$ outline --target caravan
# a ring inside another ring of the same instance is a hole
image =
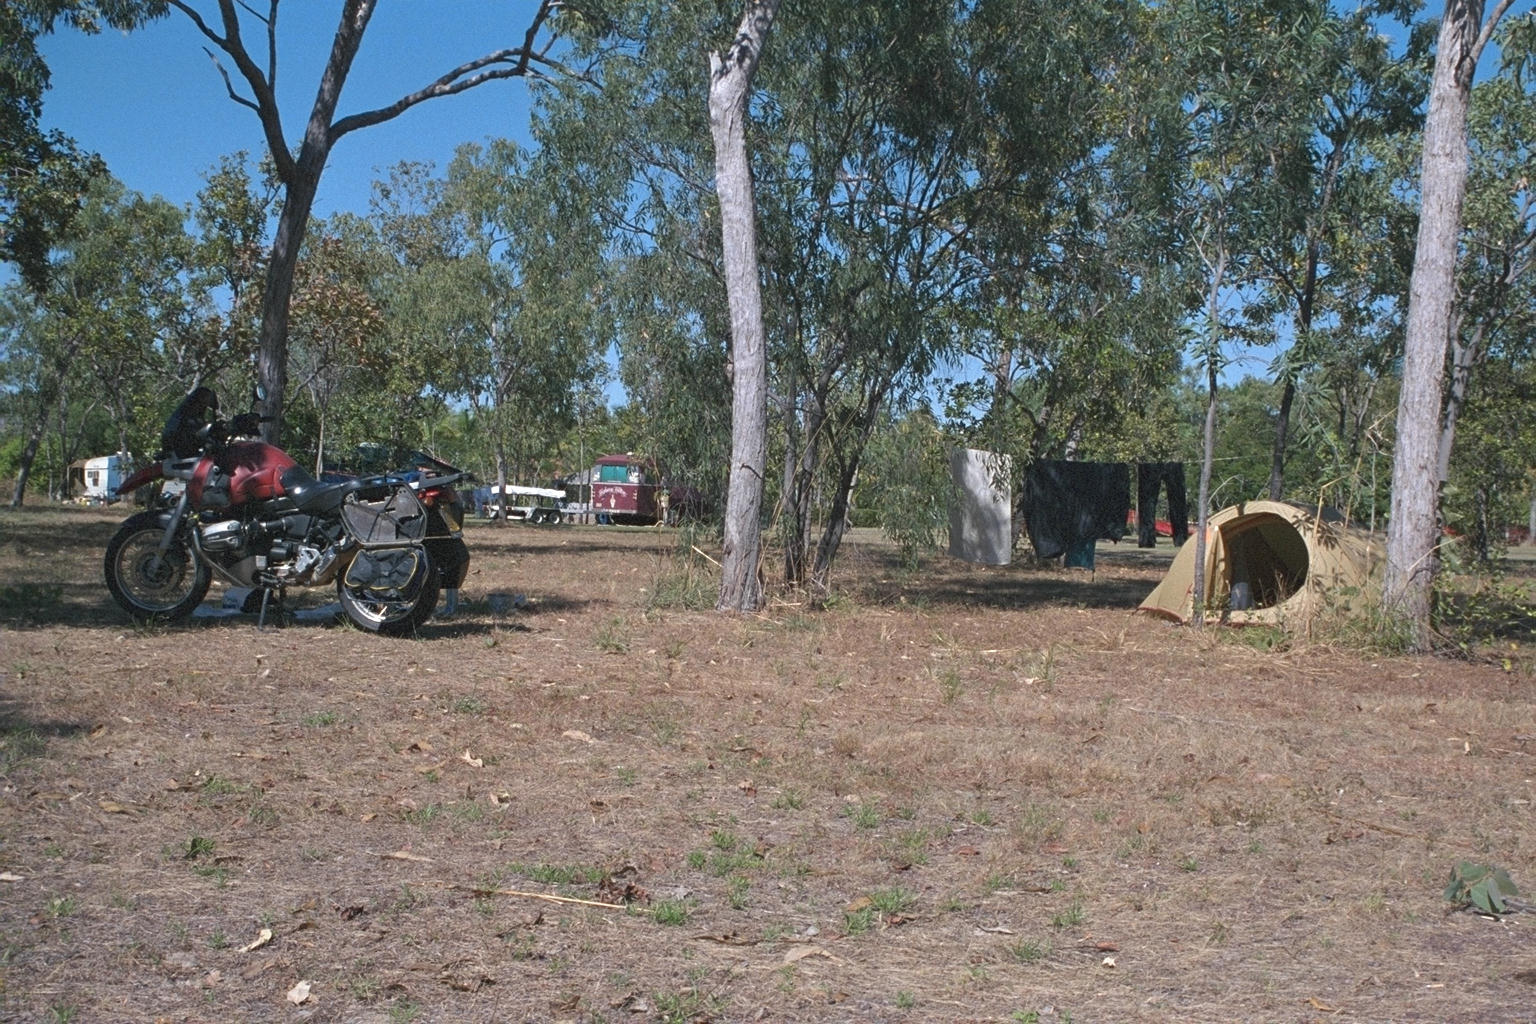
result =
[[[93,458],[74,463],[71,467],[71,482],[79,482],[82,488],[82,497],[90,503],[110,503],[118,500],[117,489],[132,471],[132,457],[125,452],[112,455]]]

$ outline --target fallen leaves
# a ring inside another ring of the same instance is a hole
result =
[[[269,928],[261,928],[254,940],[239,949],[239,953],[249,953],[270,943],[273,938],[273,931]]]
[[[301,980],[290,989],[286,995],[287,1001],[297,1006],[303,1004],[311,998],[312,981]]]
[[[637,903],[648,904],[652,901],[648,891],[632,882],[620,882],[611,877],[605,877],[599,884],[597,888],[598,895],[605,901],[627,905]]]
[[[421,863],[433,863],[431,858],[403,849],[379,855],[384,859],[390,859]]]

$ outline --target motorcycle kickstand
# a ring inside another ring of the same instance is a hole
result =
[[[283,623],[283,617],[285,610],[285,588],[279,587],[275,588],[264,587],[262,591],[262,599],[256,627],[258,631],[265,631],[265,623],[269,602],[275,592],[277,596],[276,609],[279,628]]]

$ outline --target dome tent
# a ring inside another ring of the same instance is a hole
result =
[[[1385,559],[1383,546],[1369,533],[1353,526],[1336,510],[1297,503],[1260,500],[1232,506],[1210,516],[1206,526],[1205,589],[1208,614],[1230,624],[1278,624],[1310,621],[1323,611],[1357,616],[1379,601],[1380,575]],[[1192,538],[1181,547],[1163,580],[1141,604],[1138,609],[1186,623],[1193,614],[1196,546]]]

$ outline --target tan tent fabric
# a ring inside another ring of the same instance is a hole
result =
[[[1304,624],[1324,612],[1352,615],[1366,611],[1379,601],[1380,574],[1385,560],[1383,545],[1371,534],[1350,525],[1337,511],[1291,502],[1254,501],[1226,508],[1208,518],[1205,568],[1208,615],[1232,624]],[[1195,574],[1195,541],[1193,537],[1181,547],[1163,581],[1141,604],[1138,609],[1186,623],[1192,617]]]

